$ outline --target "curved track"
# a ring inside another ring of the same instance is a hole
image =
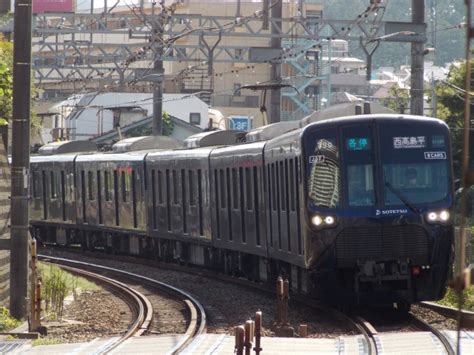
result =
[[[416,316],[410,313],[405,317],[411,328],[422,332],[428,332],[438,340],[445,354],[450,355],[455,355],[456,352],[449,340],[442,332]],[[383,331],[379,333],[372,324],[361,316],[355,315],[357,316],[351,317],[354,323],[358,324],[358,327],[362,328],[364,336],[370,343],[370,348],[368,351],[369,354],[377,354],[382,353],[382,345],[384,342],[383,335],[392,334],[394,333]],[[402,333],[400,333],[400,340],[404,339]]]
[[[81,274],[88,278],[93,278],[110,285],[122,293],[121,289],[126,289],[127,294],[130,294],[129,299],[133,299],[135,305],[132,309],[137,316],[133,324],[127,333],[109,346],[104,353],[108,353],[129,338],[133,336],[138,336],[144,333],[148,327],[151,321],[153,312],[150,302],[142,295],[118,281],[97,274],[97,272],[105,272],[114,274],[126,279],[133,280],[152,287],[175,297],[183,302],[189,310],[190,318],[189,325],[184,335],[181,339],[169,353],[174,354],[178,354],[192,344],[196,337],[204,332],[206,327],[206,316],[204,308],[195,298],[188,293],[175,287],[166,284],[146,277],[121,270],[100,265],[66,259],[47,256],[43,255],[39,255],[41,260],[57,264],[64,268],[76,273]],[[87,271],[82,269],[92,270]]]

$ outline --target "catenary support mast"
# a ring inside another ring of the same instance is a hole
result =
[[[424,66],[424,43],[414,42],[411,45],[411,86],[410,95],[411,99],[410,104],[410,113],[416,115],[423,115],[423,100]],[[425,7],[424,0],[412,0],[412,19],[413,23],[424,23],[424,15]]]
[[[28,268],[28,239],[29,221],[28,198],[29,151],[30,143],[29,133],[30,117],[31,60],[32,0],[15,0],[14,41],[13,86],[12,148],[11,199],[11,245],[10,288],[10,311],[12,316],[18,319],[26,318],[27,310]]]

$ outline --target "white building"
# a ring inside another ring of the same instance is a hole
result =
[[[85,140],[105,134],[114,130],[117,125],[122,127],[143,119],[153,114],[153,93],[119,93],[115,92],[103,93],[94,92],[92,93],[74,95],[50,108],[49,112],[53,114],[52,131],[67,131],[66,135],[73,140]],[[204,129],[208,127],[208,105],[197,97],[187,94],[163,94],[163,111],[185,123]],[[53,141],[53,133],[43,132],[43,142]]]

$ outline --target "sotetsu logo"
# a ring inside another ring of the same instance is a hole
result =
[[[381,210],[377,209],[376,212],[376,216],[385,215],[403,214],[409,213],[407,209],[403,209],[385,210]]]

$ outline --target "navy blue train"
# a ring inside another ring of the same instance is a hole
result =
[[[128,139],[117,145],[115,153],[68,153],[34,156],[31,160],[31,223],[33,235],[44,242],[137,255],[201,266],[261,281],[271,281],[283,272],[290,278],[291,289],[339,304],[396,303],[405,308],[415,301],[439,299],[443,296],[452,266],[453,250],[453,184],[449,129],[443,122],[432,118],[401,115],[360,115],[311,122],[309,118],[297,123],[274,124],[247,134],[233,131],[204,132],[188,139],[186,148],[176,148],[170,140],[147,138],[154,143],[145,150],[132,150],[140,139]],[[60,151],[60,143],[44,148],[46,152]]]

